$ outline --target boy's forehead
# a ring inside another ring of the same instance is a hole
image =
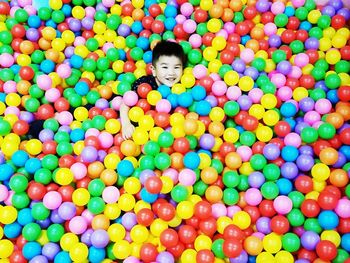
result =
[[[182,63],[181,59],[176,56],[172,55],[171,56],[165,55],[161,55],[156,63],[159,64],[159,63],[162,64],[182,64]]]

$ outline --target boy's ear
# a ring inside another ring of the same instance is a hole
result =
[[[152,73],[152,74],[155,78],[156,74],[156,70],[154,65],[153,64],[150,66]]]

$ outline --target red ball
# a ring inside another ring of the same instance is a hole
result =
[[[156,258],[158,254],[157,248],[153,244],[149,243],[144,243],[146,244],[143,244],[140,250],[140,259],[145,262],[151,262],[156,261]]]
[[[52,105],[48,104],[44,104],[40,106],[39,107],[37,113],[38,119],[42,120],[46,120],[50,118],[53,118],[55,115],[54,109]]]
[[[138,224],[145,226],[150,226],[151,224],[154,220],[154,214],[151,209],[147,208],[141,208],[137,213],[136,217]]]
[[[301,175],[297,177],[294,184],[297,191],[302,192],[300,193],[306,194],[312,191],[313,191],[313,183],[312,179],[308,176],[304,175]]]
[[[156,176],[152,176],[152,177],[147,178],[144,185],[147,191],[148,192],[152,194],[159,194],[162,188],[163,184],[160,178]]]
[[[308,39],[309,35],[308,37],[308,32],[306,30],[300,29],[302,30],[298,30],[296,33],[296,39],[301,41],[304,42]]]
[[[24,80],[28,80],[28,81],[33,79],[34,75],[34,70],[29,66],[22,66],[19,72],[20,77]]]
[[[162,112],[156,112],[154,116],[154,121],[157,126],[163,128],[167,128],[169,126],[170,122],[170,117],[168,113]]]
[[[249,24],[245,22],[239,22],[236,26],[235,31],[238,35],[243,36],[249,34],[250,31]]]
[[[134,72],[136,70],[136,66],[134,62],[133,63],[131,56],[130,59],[124,63],[123,70],[124,68],[124,72]]]
[[[269,217],[275,216],[276,212],[273,206],[273,201],[271,200],[263,200],[259,205],[259,209],[262,216]]]
[[[225,227],[223,234],[224,239],[235,239],[241,241],[243,241],[245,237],[245,235],[243,231],[238,227],[236,225],[230,224]]]
[[[350,45],[347,45],[345,46],[340,49],[341,57],[344,60],[350,60]]]
[[[155,20],[152,24],[151,29],[154,33],[158,34],[162,34],[160,33],[164,32],[165,27],[163,22],[159,20]]]
[[[337,248],[331,241],[327,240],[321,240],[316,246],[316,252],[317,254],[322,260],[326,261],[330,261],[334,259],[337,255]]]
[[[115,119],[119,116],[118,115],[115,110],[114,110],[111,108],[107,108],[103,110],[102,114],[107,120],[111,119]]]
[[[342,234],[345,234],[350,232],[350,218],[340,218],[339,223],[337,229],[338,232]]]
[[[35,182],[34,182],[28,186],[27,191],[28,197],[32,200],[37,201],[42,200],[47,191],[45,186],[43,184]]]
[[[137,102],[136,106],[140,107],[144,112],[148,112],[151,108],[151,106],[147,101],[147,99],[141,99]]]
[[[208,12],[205,11],[201,9],[198,9],[194,12],[193,16],[194,14],[194,20],[198,23],[202,23],[207,21],[208,16]]]
[[[46,155],[47,154],[56,154],[56,152],[57,142],[56,142],[52,140],[48,140],[50,141],[45,141],[43,144],[43,148],[42,152]]]
[[[14,38],[24,38],[26,34],[26,31],[23,25],[19,24],[17,24],[13,26],[11,30],[11,34],[12,34]]]
[[[299,81],[300,81],[300,85],[306,88],[307,89],[313,88],[315,84],[315,79],[310,75],[302,75]]]
[[[307,50],[306,53],[309,57],[309,60],[310,64],[315,64],[316,62],[317,60],[318,62],[319,56],[319,55],[317,51],[318,50]]]
[[[214,40],[215,35],[214,33],[208,32],[209,33],[205,33],[202,38],[202,41],[203,45],[207,46],[211,46],[212,42],[213,38]]]
[[[299,19],[294,16],[290,17],[289,16],[288,22],[286,26],[287,29],[293,30],[297,30],[299,27],[300,23]]]
[[[160,6],[157,4],[152,4],[148,9],[149,12],[151,16],[156,17],[161,14],[162,14],[162,10]]]
[[[235,120],[236,124],[241,125],[243,125],[243,123],[245,120],[249,115],[246,111],[241,111],[235,116],[234,117],[234,122]]]
[[[215,261],[215,257],[212,251],[208,249],[203,249],[205,250],[199,250],[197,253],[196,258],[196,262],[201,263],[213,263]]]
[[[330,143],[327,141],[323,140],[319,140],[315,142],[313,146],[314,150],[314,152],[318,157],[320,154],[320,153],[323,149],[331,147]]]
[[[223,251],[226,257],[233,258],[238,257],[241,253],[243,249],[242,245],[238,240],[231,238],[229,239],[225,239],[223,243]]]
[[[199,82],[199,86],[200,85],[205,88],[207,92],[211,91],[211,88],[214,82],[214,80],[209,76],[205,76],[207,77],[203,77]]]
[[[199,227],[200,231],[206,235],[210,237],[214,235],[217,229],[217,223],[215,218],[211,217],[210,217],[201,221],[200,220]]]
[[[178,243],[176,246],[166,249],[177,259],[180,258],[180,257],[185,249],[185,247],[183,243],[179,242]]]
[[[303,214],[307,217],[311,218],[313,217],[317,217],[320,212],[320,207],[316,201],[312,199],[305,199],[301,206],[301,210]]]
[[[257,14],[257,11],[254,5],[250,5],[252,6],[248,6],[244,9],[243,14],[245,18],[250,20],[254,18]]]
[[[281,39],[284,43],[288,44],[295,40],[296,39],[296,35],[294,31],[290,29],[288,29],[284,31],[281,35]]]
[[[189,141],[185,138],[183,137],[179,137],[181,138],[176,138],[173,144],[173,148],[175,151],[183,154],[187,153],[190,149],[190,145]]]
[[[0,2],[0,15],[8,15],[10,12],[10,7],[9,3],[5,2]]]
[[[343,129],[340,133],[340,139],[343,144],[350,145],[350,128],[347,128]]]
[[[93,136],[92,135],[87,137],[86,137],[84,141],[84,145],[87,146],[92,146],[96,149],[100,149],[100,142],[98,138],[99,137]]]
[[[233,143],[225,142],[220,146],[219,151],[220,155],[223,157],[224,157],[229,153],[235,151],[235,147]]]
[[[305,248],[301,248],[298,252],[298,259],[305,259],[309,261],[310,262],[314,262],[316,260],[317,256],[315,252],[314,251],[306,250]]]
[[[339,29],[345,26],[346,22],[346,20],[344,16],[338,14],[333,16],[331,22],[331,26],[336,29]]]
[[[26,121],[22,120],[17,120],[13,125],[12,129],[14,133],[20,136],[27,134],[29,130],[29,125]]]
[[[322,191],[319,195],[317,200],[320,207],[321,208],[326,210],[330,210],[334,209],[337,205],[339,198],[334,194],[330,192],[324,191]]]
[[[60,156],[59,163],[59,167],[64,168],[69,168],[76,162],[75,158],[71,155],[65,155],[61,157]],[[78,163],[78,160],[77,161]]]
[[[337,91],[338,98],[342,101],[345,102],[349,102],[350,100],[350,86],[341,86]]]
[[[70,185],[66,185],[68,186],[61,186],[58,190],[58,191],[61,195],[62,197],[62,201],[65,202],[71,202],[72,200],[72,195],[75,189]]]
[[[258,208],[256,207],[247,205],[243,210],[248,213],[251,219],[251,222],[254,223],[260,218],[260,212]]]
[[[183,25],[179,24],[178,24],[174,27],[173,32],[176,38],[186,40],[184,39],[188,39],[188,33],[185,32],[183,28]]]
[[[275,17],[273,13],[269,11],[268,12],[264,12],[261,16],[261,23],[266,24],[272,22],[273,24],[274,20],[274,16]]]
[[[182,243],[187,244],[193,243],[195,240],[197,236],[197,232],[196,230],[193,226],[187,225],[183,225],[179,228],[178,233],[179,239]]]
[[[165,221],[169,221],[173,219],[176,213],[175,207],[172,204],[168,203],[163,203],[165,204],[161,204],[158,209],[157,212],[158,217],[164,220]]]
[[[270,222],[270,226],[272,231],[280,235],[284,234],[288,232],[290,226],[289,222],[287,218],[281,215],[277,215],[273,217]]]
[[[70,105],[67,99],[66,99],[62,97],[58,99],[54,102],[54,107],[57,112],[68,111],[70,107]]]
[[[167,248],[173,247],[177,245],[179,241],[179,238],[177,233],[174,229],[168,228],[161,233],[160,238],[160,242]]]
[[[9,259],[11,263],[26,263],[28,262],[26,258],[25,258],[20,250],[15,250],[11,255]],[[18,249],[20,249],[19,246]],[[0,3],[1,5],[1,1]],[[1,10],[0,11],[1,14]],[[1,9],[1,6],[0,8]]]
[[[137,92],[140,98],[146,99],[148,94],[152,89],[151,85],[147,83],[141,83],[137,88]]]
[[[266,144],[263,142],[257,141],[259,142],[255,142],[252,147],[252,150],[254,154],[263,154],[263,150]]]
[[[235,56],[234,53],[226,49],[222,51],[220,55],[220,59],[223,64],[231,64],[234,60]]]
[[[287,135],[291,132],[291,128],[288,122],[284,121],[280,121],[275,125],[274,129],[274,133],[275,132],[277,136],[281,137],[285,137]]]
[[[212,210],[211,205],[209,202],[205,201],[201,201],[197,203],[196,204],[194,208],[194,215],[200,219],[205,219],[209,218],[212,214]]]
[[[132,13],[135,8],[134,7],[131,3],[125,3],[127,4],[123,4],[122,7],[122,14],[126,16],[132,16]]]
[[[145,16],[142,20],[142,24],[143,28],[148,29],[148,30],[151,29],[153,21],[154,21],[154,18],[151,16]]]

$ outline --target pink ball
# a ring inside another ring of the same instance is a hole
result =
[[[52,78],[51,80],[50,76],[46,75],[39,75],[37,78],[37,83],[38,87],[45,91],[51,88],[52,86]]]
[[[292,132],[292,133],[287,134],[284,139],[284,144],[286,145],[293,146],[298,148],[301,145],[302,141],[300,136],[296,133]]]
[[[102,0],[102,4],[106,7],[108,8],[112,7],[115,3],[115,1],[113,0]]]
[[[227,207],[227,216],[231,218],[232,218],[234,214],[242,210],[238,205],[235,205]]]
[[[192,5],[193,4],[187,3],[183,3],[180,8],[180,10],[181,14],[187,17],[191,16],[192,12],[193,14],[194,8]]]
[[[114,143],[114,139],[113,135],[112,135],[109,133],[104,131],[100,133],[98,137],[101,147],[106,149],[110,148],[113,144]]]
[[[87,209],[85,209],[82,213],[81,215],[85,220],[88,224],[91,224],[92,221],[95,216]]]
[[[271,6],[271,12],[276,15],[279,14],[283,13],[285,9],[285,5],[281,2],[274,2]]]
[[[262,96],[264,95],[262,90],[258,88],[254,88],[249,91],[248,95],[251,99],[253,103],[259,103],[261,99]]]
[[[326,114],[330,112],[332,108],[332,106],[331,102],[327,99],[319,99],[315,104],[315,108],[318,113],[321,114]]]
[[[291,99],[293,95],[293,92],[291,88],[287,86],[282,86],[284,87],[280,87],[277,91],[277,96],[283,101],[287,101]]]
[[[321,117],[319,113],[315,111],[311,111],[307,112],[304,116],[304,121],[309,124],[312,125],[316,122],[320,121],[321,119]]]
[[[335,212],[342,218],[350,218],[350,200],[346,199],[340,199],[338,202],[337,207],[336,205]]]
[[[10,206],[12,205],[12,198],[14,194],[14,191],[10,190],[8,193],[8,195],[6,199],[4,201],[5,205]]]
[[[178,176],[179,182],[181,184],[185,186],[192,186],[196,181],[196,175],[194,171],[186,168],[182,170],[181,170]]]
[[[273,206],[277,213],[281,214],[283,215],[288,213],[292,210],[293,204],[291,200],[286,196],[278,196],[273,202]]]
[[[193,49],[194,48],[199,48],[202,44],[202,37],[198,34],[193,34],[189,37],[189,41]]]
[[[183,29],[186,33],[191,34],[195,32],[197,27],[197,24],[194,20],[188,19],[183,23]]]
[[[9,94],[10,93],[16,93],[17,91],[16,85],[17,85],[15,81],[9,80],[11,81],[6,81],[3,85],[3,89],[5,93]]]
[[[68,78],[71,74],[72,70],[70,66],[66,64],[62,64],[58,66],[56,70],[57,74],[62,78]]]
[[[286,81],[286,77],[282,74],[280,73],[275,73],[277,74],[273,74],[271,78],[271,82],[275,84],[277,87],[278,88],[279,88],[285,85]]]
[[[179,24],[183,24],[187,19],[184,15],[180,14],[176,16],[175,19],[178,25]]]
[[[75,179],[78,180],[82,179],[83,178],[87,175],[87,167],[82,163],[74,163],[70,168],[73,174]]]
[[[166,176],[171,178],[174,184],[176,184],[178,181],[178,173],[176,169],[172,168],[170,168],[166,169],[163,173],[162,176]]]
[[[15,60],[13,56],[7,53],[5,53],[0,55],[0,66],[5,67],[3,68],[10,67],[14,64]]]
[[[210,75],[209,75],[212,79],[214,82],[220,80],[221,80],[221,78],[219,74],[217,73],[210,73]]]
[[[169,101],[165,99],[163,99],[159,100],[156,104],[156,111],[165,113],[169,113],[171,110],[171,105]]]
[[[224,29],[226,30],[228,34],[230,34],[234,33],[235,28],[235,24],[232,22],[226,22],[224,25]]]
[[[296,8],[303,6],[305,4],[305,0],[293,0],[291,1],[293,6]]]
[[[112,104],[112,108],[118,111],[119,111],[120,107],[123,102],[123,101],[122,97],[118,96],[114,98],[111,103]]]
[[[90,7],[86,7],[85,10],[85,16],[91,18],[93,18],[96,12],[96,10],[92,7],[88,6]]]
[[[138,100],[138,96],[136,92],[134,91],[128,91],[124,93],[123,97],[123,101],[127,106],[131,107],[137,104]]]
[[[302,74],[302,70],[298,67],[296,66],[292,66],[292,70],[291,71],[287,76],[292,78],[296,78],[296,79],[300,78]]]
[[[253,61],[254,59],[254,52],[253,50],[249,48],[245,48],[245,49],[241,51],[240,56],[240,57],[245,63],[249,63]]]
[[[220,96],[225,95],[227,90],[227,86],[225,82],[221,80],[219,81],[215,81],[212,86],[212,91],[215,96]]]
[[[23,8],[24,7],[28,5],[31,5],[32,4],[32,0],[18,0],[18,2],[19,6]]]
[[[251,235],[257,237],[261,240],[263,240],[263,239],[265,236],[266,235],[260,232],[255,232]]]
[[[0,202],[2,202],[7,199],[9,195],[9,191],[8,191],[6,186],[4,185],[0,185]]]
[[[224,216],[228,215],[227,214],[227,210],[225,205],[221,203],[216,203],[212,205],[212,214],[214,218],[218,218]]]
[[[250,147],[246,146],[242,145],[244,146],[239,146],[236,151],[240,156],[242,160],[242,161],[246,162],[249,161],[252,155],[252,151]]]
[[[233,86],[229,87],[226,94],[227,98],[231,100],[235,100],[236,101],[242,94],[242,92],[238,86]]]
[[[30,5],[27,5],[22,9],[26,10],[29,16],[33,16],[36,15],[36,11],[37,11],[35,7]]]
[[[72,114],[68,111],[63,111],[59,113],[58,113],[56,118],[58,122],[62,125],[70,125],[72,123],[73,119],[73,118]]]
[[[76,46],[85,45],[86,41],[87,40],[83,37],[79,36],[75,38],[74,42],[74,46]]]
[[[10,106],[6,108],[5,111],[4,115],[13,114],[19,117],[20,115],[20,109],[15,106]]]
[[[224,29],[222,29],[218,31],[215,35],[217,36],[221,36],[225,38],[226,41],[228,37],[228,34],[226,30]]]
[[[321,126],[319,125],[322,125],[324,122],[320,120],[321,121],[318,121],[312,124],[312,127],[316,129],[317,129]]]
[[[86,221],[84,217],[80,216],[76,216],[72,218],[69,223],[69,228],[72,233],[77,234],[81,234],[85,232],[88,226]]]
[[[255,206],[259,205],[262,200],[262,195],[260,191],[258,189],[254,188],[249,188],[245,193],[245,199],[248,205]]]
[[[62,198],[61,194],[55,191],[51,191],[46,193],[43,199],[43,203],[45,207],[51,210],[57,209],[61,204],[62,202]]]
[[[103,200],[108,204],[111,203],[116,203],[118,200],[120,196],[120,193],[118,188],[114,186],[108,186],[103,190],[102,195]]]
[[[265,23],[264,29],[264,33],[268,36],[270,36],[276,33],[277,31],[277,27],[274,23],[270,22],[266,24]]]
[[[199,64],[195,66],[194,66],[193,70],[193,74],[196,79],[200,79],[206,76],[208,72],[207,68],[203,65]]]
[[[100,131],[95,128],[90,128],[86,131],[85,136],[86,139],[88,136],[94,136],[98,137],[98,136],[100,133]]]
[[[307,54],[303,53],[300,53],[296,55],[294,59],[294,64],[300,68],[304,67],[305,66],[309,63],[309,56]]]
[[[45,91],[45,98],[50,102],[54,102],[60,98],[61,96],[61,94],[59,90],[55,88],[52,88]]]

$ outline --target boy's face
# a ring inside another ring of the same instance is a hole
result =
[[[152,67],[152,73],[155,78],[158,85],[162,85],[163,84],[168,86],[171,87],[175,84],[179,82],[182,76],[183,72],[183,67],[182,62],[178,57],[174,56],[160,56],[158,60]]]

